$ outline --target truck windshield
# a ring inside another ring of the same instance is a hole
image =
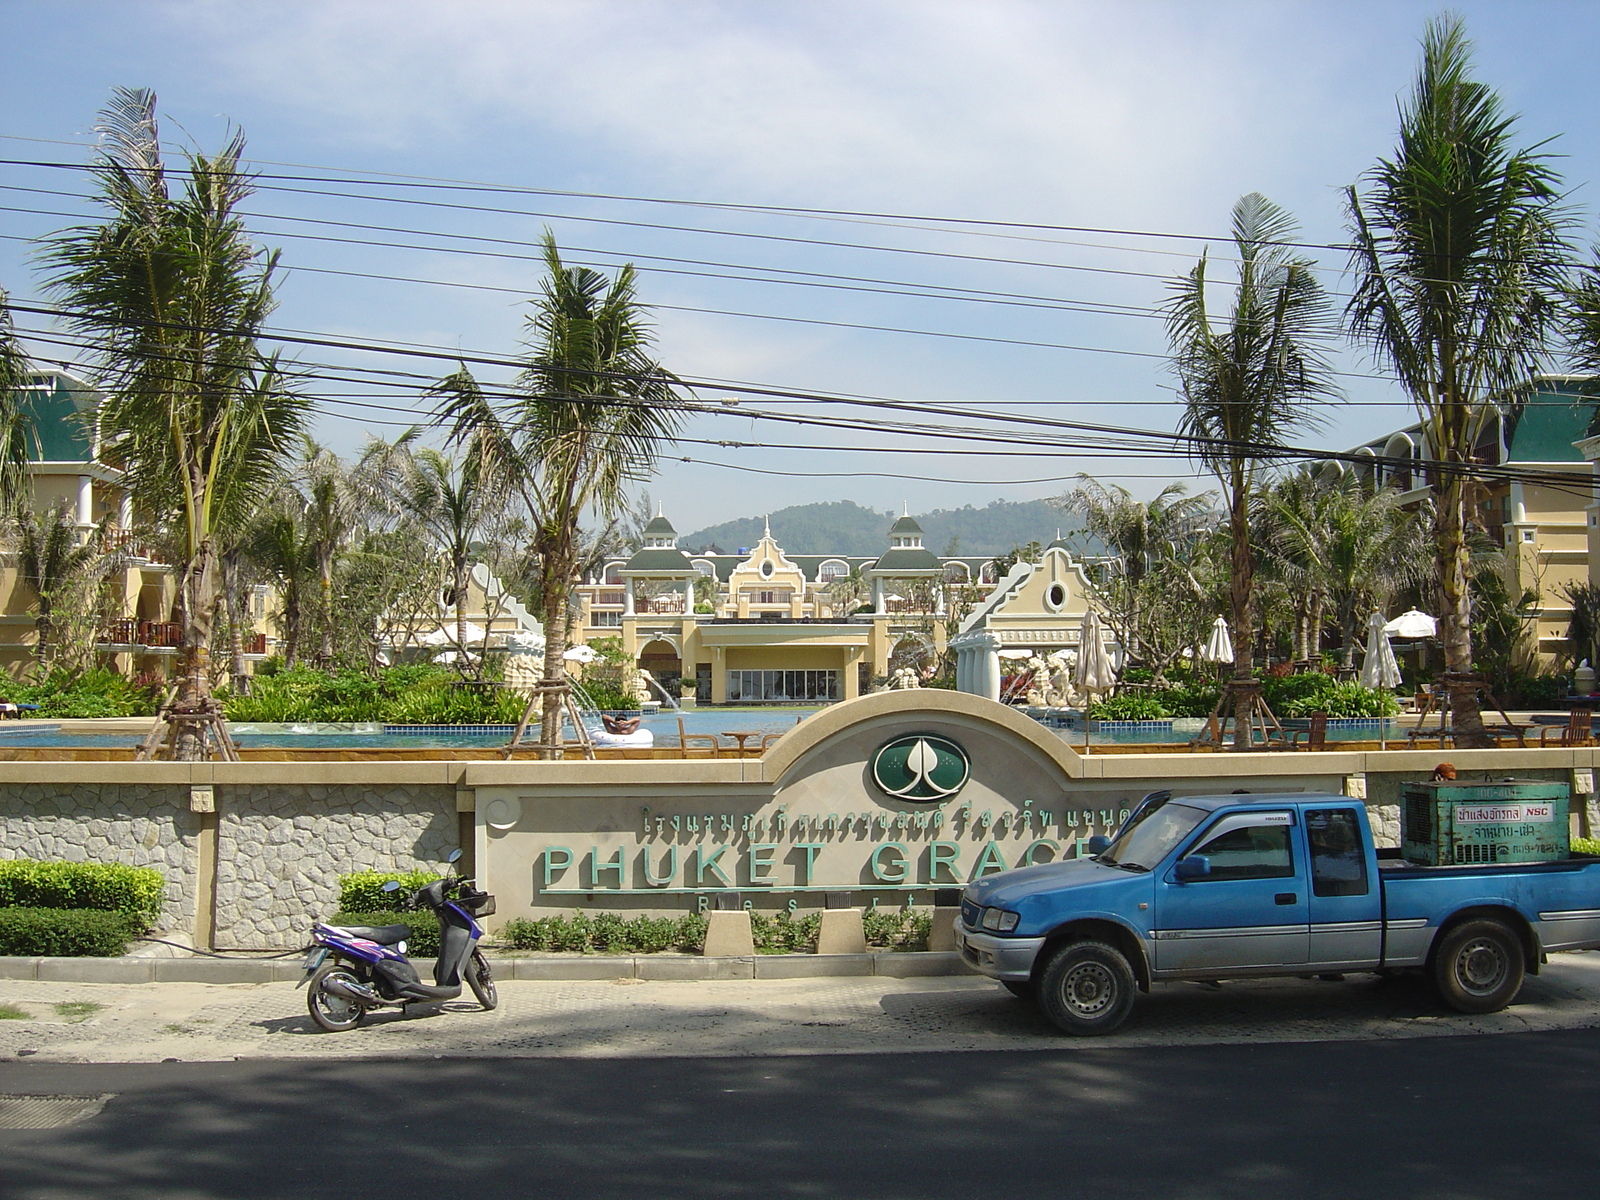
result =
[[[1097,857],[1097,861],[1134,870],[1150,870],[1208,814],[1204,810],[1166,800],[1152,804],[1138,813],[1133,821],[1110,846]]]

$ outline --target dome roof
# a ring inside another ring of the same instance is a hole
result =
[[[642,534],[647,537],[675,537],[676,531],[669,521],[662,515],[657,515],[642,529]]]
[[[902,534],[923,534],[923,530],[916,520],[908,515],[904,515],[893,523],[889,531],[891,535]]]

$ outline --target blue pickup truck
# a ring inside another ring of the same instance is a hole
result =
[[[1499,1011],[1514,1000],[1527,973],[1536,973],[1547,952],[1600,946],[1600,858],[1581,856],[1528,864],[1420,867],[1375,847],[1363,802],[1348,797],[1302,793],[1172,797],[1156,792],[1137,807],[1112,840],[1093,839],[1092,856],[997,873],[966,886],[955,930],[957,948],[969,965],[1038,1003],[1052,1023],[1072,1035],[1108,1034],[1126,1020],[1138,993],[1162,981],[1426,970],[1449,1006],[1469,1014]]]

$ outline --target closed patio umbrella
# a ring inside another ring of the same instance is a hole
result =
[[[1214,621],[1211,632],[1201,652],[1202,661],[1214,663],[1231,663],[1234,659],[1234,650],[1227,621],[1224,617],[1220,616]]]
[[[1392,689],[1401,683],[1401,673],[1391,645],[1385,633],[1385,622],[1381,613],[1375,612],[1369,617],[1366,653],[1360,675],[1360,682],[1364,687]]]
[[[1102,641],[1100,620],[1097,613],[1091,609],[1084,616],[1081,627],[1078,659],[1073,677],[1079,689],[1087,693],[1107,692],[1115,683],[1115,672],[1109,656]]]

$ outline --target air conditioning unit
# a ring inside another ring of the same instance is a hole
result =
[[[1402,795],[1402,858],[1417,865],[1451,865],[1540,862],[1566,859],[1570,853],[1569,830],[1570,787],[1566,783],[1509,780],[1405,784]]]

